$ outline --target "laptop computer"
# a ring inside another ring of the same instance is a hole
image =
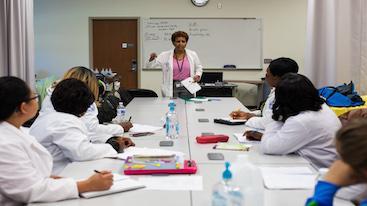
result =
[[[212,84],[218,82],[223,82],[223,73],[221,72],[203,72],[200,82],[200,83],[205,84]]]

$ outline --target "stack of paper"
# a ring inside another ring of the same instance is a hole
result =
[[[200,85],[196,82],[194,81],[192,77],[190,77],[186,79],[182,81],[181,80],[181,84],[192,94],[196,93],[197,91],[201,90],[201,89]]]
[[[164,127],[150,126],[151,125],[136,124],[134,123],[132,128],[130,128],[130,132],[133,133],[150,132],[158,131],[159,130],[163,128]]]
[[[247,140],[246,136],[245,136],[241,133],[234,133],[233,135],[235,136],[239,143],[252,145],[254,144],[258,144],[261,142],[259,141],[251,140]]]
[[[113,180],[113,184],[111,188],[109,190],[101,191],[89,192],[83,193],[82,192],[80,196],[84,198],[90,198],[105,195],[110,194],[127,191],[143,188],[145,187],[144,185],[137,181],[132,179],[127,176],[119,175],[121,174],[114,173]]]
[[[161,149],[150,148],[140,147],[131,147],[124,149],[124,153],[120,153],[115,156],[111,156],[112,158],[116,157],[119,159],[127,159],[127,157],[136,155],[147,156],[162,156],[175,155],[179,157],[180,161],[183,161],[184,159],[184,153],[176,151],[165,150]]]
[[[317,175],[312,172],[310,168],[306,167],[260,167],[262,174],[264,182],[265,187],[269,189],[312,189],[316,183],[316,179]]]

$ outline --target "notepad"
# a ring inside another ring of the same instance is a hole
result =
[[[102,191],[98,191],[81,193],[80,196],[84,198],[91,198],[106,195],[111,194],[128,191],[144,188],[146,186],[137,181],[132,179],[127,176],[122,175],[115,173],[113,175],[113,183],[112,187],[108,190]]]
[[[225,150],[242,151],[248,151],[251,147],[251,145],[240,144],[226,143],[218,143],[212,148],[214,149]]]
[[[132,129],[131,127],[129,132],[134,133],[148,132],[152,132],[157,131],[162,129],[164,127],[151,126],[151,125],[135,124],[134,122]]]
[[[312,189],[316,183],[316,179],[317,175],[312,172],[310,168],[306,167],[260,167],[262,174],[264,182],[265,187],[269,189]]]
[[[190,78],[186,78],[185,80],[181,81],[182,85],[192,94],[196,93],[197,91],[201,90],[201,89],[200,85],[196,82],[194,81],[192,77],[188,77]]]
[[[244,137],[242,133],[235,133],[233,134],[238,141],[240,143],[252,145],[254,144],[258,144],[262,141],[248,140],[245,135]]]
[[[248,120],[242,119],[235,119],[227,117],[223,117],[225,118],[219,118],[226,121],[235,122],[245,122]]]

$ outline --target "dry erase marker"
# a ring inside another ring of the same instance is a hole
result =
[[[101,174],[103,173],[97,170],[94,170],[95,173]]]

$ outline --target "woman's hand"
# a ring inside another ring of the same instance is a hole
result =
[[[116,140],[116,141],[119,145],[120,149],[123,149],[127,148],[131,146],[135,146],[135,144],[130,138],[126,137],[118,137]]]
[[[261,141],[262,137],[263,134],[259,132],[255,131],[247,131],[243,134],[246,135],[246,139],[248,140],[255,141]]]
[[[249,119],[254,116],[256,115],[246,112],[242,112],[244,111],[236,110],[238,111],[234,111],[229,114],[231,118],[236,119],[240,119],[245,120]]]
[[[331,166],[326,174],[324,178],[325,181],[341,186],[346,186],[359,183],[365,181],[360,177],[358,177],[358,176],[350,166],[341,160],[336,160]]]
[[[157,58],[157,54],[153,52],[153,53],[150,54],[149,62],[150,62]]]
[[[199,82],[201,78],[199,75],[195,75],[193,78],[194,82]]]
[[[126,121],[119,124],[123,127],[124,131],[124,132],[128,132],[130,128],[134,127],[133,126],[131,122],[130,121]]]
[[[78,192],[81,193],[87,192],[96,191],[108,190],[113,184],[113,176],[111,172],[109,171],[101,171],[101,173],[97,173],[93,175],[86,180],[77,182]]]

